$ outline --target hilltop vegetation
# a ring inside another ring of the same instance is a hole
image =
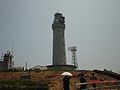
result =
[[[92,70],[95,72],[99,74],[106,75],[107,75],[113,78],[120,80],[120,75],[114,72],[106,70],[102,71],[98,70]]]
[[[8,80],[6,81],[0,81],[0,90],[48,90],[48,82],[46,81],[37,81],[37,82],[29,80]]]
[[[65,71],[52,71],[42,70],[44,71],[37,70],[31,71],[33,70],[29,70],[25,71],[4,71],[0,72],[0,81],[1,79],[0,83],[1,87],[5,89],[0,89],[1,90],[49,90],[47,89],[52,90],[62,90],[63,88],[63,77],[65,77],[60,75]],[[70,86],[71,90],[74,90],[74,86],[75,82],[78,83],[79,83],[79,77],[78,75],[82,72],[86,73],[85,74],[85,78],[88,80],[90,79],[91,75],[91,74],[93,71],[99,80],[104,80],[106,78],[108,80],[118,80],[115,75],[113,78],[111,74],[106,74],[99,70],[90,71],[82,70],[80,71],[68,71],[74,76],[76,77],[71,78],[70,81]]]

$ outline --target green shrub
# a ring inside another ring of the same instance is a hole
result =
[[[0,81],[0,90],[48,90],[48,81],[38,81],[36,82],[28,80],[16,80],[14,81],[11,80],[7,81]]]

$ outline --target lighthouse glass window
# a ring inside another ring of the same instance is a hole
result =
[[[55,21],[55,23],[59,23],[59,19],[56,18]]]

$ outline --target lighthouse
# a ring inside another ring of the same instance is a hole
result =
[[[66,59],[65,44],[65,38],[64,34],[65,30],[65,17],[62,17],[64,16],[60,13],[55,13],[54,16],[53,25],[52,23],[53,37],[53,65],[66,65]]]
[[[54,19],[52,24],[53,38],[53,49],[52,54],[53,52],[52,57],[52,65],[47,65],[47,69],[50,70],[75,70],[76,68],[76,66],[74,65],[68,65],[66,62],[66,57],[65,42],[65,34],[64,36],[65,32],[65,26],[66,28],[65,21],[65,17],[60,13],[58,12],[54,14]]]

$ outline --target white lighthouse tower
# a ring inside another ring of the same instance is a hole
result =
[[[66,65],[66,60],[65,45],[65,39],[64,35],[65,27],[65,17],[63,17],[61,13],[55,13],[54,16],[54,20],[52,25],[53,33],[53,65]]]

